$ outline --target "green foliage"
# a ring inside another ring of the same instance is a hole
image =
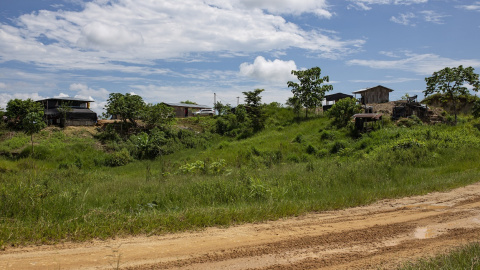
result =
[[[294,114],[298,117],[300,116],[300,112],[302,107],[302,104],[299,98],[295,96],[293,97],[289,97],[286,103],[286,105],[293,109]]]
[[[118,93],[111,93],[107,101],[107,105],[105,107],[105,113],[107,118],[113,116],[119,116],[125,125],[129,120],[136,128],[137,124],[136,120],[140,119],[143,114],[145,108],[145,104],[142,97],[128,93],[124,94]]]
[[[307,118],[308,109],[312,109],[320,106],[326,92],[333,90],[333,85],[321,85],[325,82],[329,82],[329,77],[327,76],[321,77],[321,69],[318,67],[314,67],[309,69],[296,71],[293,69],[291,73],[297,77],[299,83],[297,83],[290,81],[287,82],[288,87],[291,88],[295,99],[291,101],[295,103],[300,102],[306,109],[306,116]]]
[[[61,125],[63,127],[67,126],[66,125],[67,118],[67,114],[73,110],[71,106],[70,102],[62,102],[58,108],[56,109],[62,114]]]
[[[32,155],[34,152],[34,147],[33,134],[37,133],[48,125],[43,121],[43,111],[40,112],[36,112],[32,111],[25,115],[25,116],[22,121],[22,128],[27,135],[30,135],[31,139],[32,151]]]
[[[155,127],[164,128],[168,127],[175,123],[175,116],[174,109],[164,104],[159,103],[155,105],[149,104],[145,106],[142,118],[146,123],[148,128],[150,129]]]
[[[474,104],[472,110],[472,114],[475,118],[479,118],[480,116],[480,99],[477,99]]]
[[[179,102],[181,103],[187,104],[198,105],[198,103],[188,100],[184,101]]]
[[[107,156],[105,160],[105,165],[113,167],[124,166],[128,164],[133,161],[133,159],[130,154],[128,150],[124,148],[119,151],[114,152]]]
[[[35,113],[43,115],[43,108],[41,104],[37,102],[35,102],[31,99],[24,100],[18,99],[13,99],[8,101],[6,109],[6,115],[10,121],[9,123],[15,128],[21,130],[25,130],[23,119],[30,113]],[[29,121],[25,122],[29,124]]]
[[[345,98],[341,99],[337,102],[327,111],[327,115],[331,118],[333,118],[333,123],[339,127],[345,127],[351,120],[354,115],[361,112],[361,105],[357,103],[356,99],[352,98]]]
[[[225,115],[230,114],[232,109],[230,104],[223,104],[219,101],[217,101],[214,105],[214,110],[216,110],[217,111],[219,115]]]
[[[478,242],[474,242],[455,249],[446,254],[442,254],[431,258],[423,258],[413,262],[406,263],[398,269],[402,270],[413,270],[417,269],[432,270],[465,269],[480,269],[480,245]]]
[[[480,87],[479,75],[474,72],[474,68],[470,67],[465,68],[461,65],[453,68],[447,67],[439,71],[433,73],[431,77],[424,78],[428,87],[423,91],[426,96],[435,93],[441,93],[445,99],[453,104],[455,119],[455,124],[457,121],[457,113],[458,109],[457,106],[460,95],[469,95],[469,90],[464,84],[466,83],[473,87],[473,91],[477,92]]]
[[[245,96],[245,105],[247,109],[247,114],[251,121],[253,130],[256,132],[264,128],[265,119],[266,119],[264,108],[263,104],[261,102],[261,98],[260,94],[265,90],[263,89],[256,89],[253,91],[242,92]]]
[[[322,211],[367,204],[381,199],[420,194],[435,190],[443,190],[475,182],[480,176],[478,161],[480,157],[480,132],[477,127],[478,121],[461,123],[457,126],[439,125],[434,126],[416,125],[409,128],[390,126],[351,138],[348,128],[330,129],[330,119],[320,117],[300,122],[291,122],[282,129],[268,128],[258,132],[244,140],[233,140],[206,133],[200,134],[184,129],[154,129],[132,134],[126,141],[110,142],[109,153],[104,153],[95,140],[65,135],[62,129],[38,134],[38,157],[33,158],[16,156],[16,160],[0,157],[0,237],[8,244],[50,243],[67,239],[73,241],[140,234],[151,235],[190,229],[275,219],[315,211]],[[0,141],[0,149],[7,151],[21,151],[29,141],[25,134],[20,133]],[[150,153],[165,153],[149,160],[133,161],[133,157],[147,159]],[[292,140],[301,133],[298,143]]]

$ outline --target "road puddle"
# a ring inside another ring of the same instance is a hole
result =
[[[420,239],[426,239],[431,238],[435,236],[434,232],[432,228],[424,227],[420,227],[416,229],[414,234],[415,238]]]

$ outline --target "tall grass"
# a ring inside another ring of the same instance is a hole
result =
[[[336,209],[367,204],[383,198],[392,198],[448,189],[475,182],[479,178],[480,136],[478,129],[470,124],[455,127],[445,126],[421,126],[409,129],[391,127],[378,130],[355,139],[351,137],[348,129],[343,130],[329,129],[328,119],[320,118],[283,127],[275,126],[246,140],[226,139],[214,146],[191,148],[152,160],[136,161],[121,167],[106,167],[99,161],[105,154],[92,139],[64,137],[48,133],[38,147],[39,154],[33,158],[25,157],[14,161],[0,157],[0,246],[8,244],[47,243],[68,240],[78,241],[94,238],[107,238],[121,235],[152,234],[273,219],[316,211]]]
[[[435,257],[429,258],[424,258],[414,262],[409,262],[398,269],[402,270],[414,270],[418,269],[427,270],[439,270],[462,269],[480,269],[480,244],[476,242],[456,249],[447,254],[443,254]]]

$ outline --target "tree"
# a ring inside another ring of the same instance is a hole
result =
[[[175,120],[175,116],[174,109],[164,104],[159,103],[155,105],[149,104],[145,106],[144,114],[142,118],[147,124],[151,128],[158,127],[163,128],[171,125]]]
[[[24,100],[18,99],[13,99],[8,101],[6,109],[6,115],[11,122],[10,122],[15,128],[19,129],[23,129],[23,120],[26,116],[28,114],[32,112],[36,112],[40,113],[41,111],[43,117],[43,108],[41,104],[37,102],[35,102],[31,99]]]
[[[141,118],[145,105],[143,99],[139,96],[128,93],[124,95],[120,93],[111,93],[107,102],[105,109],[107,117],[110,116],[120,116],[124,124],[126,124],[128,119],[134,127],[138,126],[136,120]]]
[[[56,109],[62,114],[62,118],[61,123],[62,127],[66,127],[67,119],[67,114],[73,110],[70,102],[62,102],[58,108]]]
[[[469,89],[463,84],[468,83],[476,93],[480,88],[479,75],[474,72],[474,68],[470,67],[465,68],[461,65],[453,68],[448,67],[436,72],[435,71],[431,77],[424,78],[428,87],[423,92],[425,96],[434,93],[440,93],[446,101],[451,102],[454,110],[455,118],[455,125],[457,122],[458,101],[460,96],[469,94]]]
[[[298,98],[300,103],[306,108],[306,118],[308,115],[308,109],[315,108],[319,106],[324,98],[327,91],[331,91],[334,87],[331,85],[321,85],[325,82],[329,82],[329,77],[327,76],[321,77],[321,69],[318,67],[314,67],[309,69],[296,71],[292,69],[291,74],[297,76],[299,83],[297,83],[290,81],[287,82],[288,87],[291,88],[295,98]]]
[[[34,153],[34,147],[33,134],[37,133],[41,130],[46,127],[46,123],[44,122],[43,117],[44,112],[42,110],[41,112],[37,111],[33,111],[28,113],[27,114],[22,120],[22,125],[23,129],[26,134],[31,136],[32,152],[32,156]]]
[[[299,98],[295,97],[293,97],[288,98],[286,105],[292,108],[295,115],[296,114],[298,118],[299,117],[302,106],[302,104],[300,102]]]
[[[362,108],[360,104],[357,104],[357,100],[354,98],[345,98],[341,99],[337,102],[327,111],[327,115],[333,119],[333,123],[335,123],[338,127],[342,127],[346,126],[352,117],[354,115],[361,112]]]
[[[248,116],[250,117],[254,131],[258,131],[264,128],[265,116],[263,108],[263,106],[261,103],[261,98],[260,94],[265,90],[263,89],[255,89],[254,91],[242,92],[245,96],[245,101],[247,109]]]
[[[181,101],[180,103],[188,104],[197,105],[199,105],[197,103],[189,100],[185,100],[187,101]]]
[[[219,115],[225,115],[230,114],[232,110],[231,105],[227,103],[225,105],[219,101],[217,101],[214,105],[214,110],[216,110],[217,111]]]

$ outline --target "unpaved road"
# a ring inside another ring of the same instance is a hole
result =
[[[288,219],[257,224],[249,224],[226,228],[210,228],[203,231],[147,237],[136,237],[103,241],[96,241],[78,244],[70,243],[53,246],[44,246],[9,249],[0,252],[0,269],[114,269],[118,266],[123,269],[385,269],[389,269],[411,259],[445,252],[454,247],[471,242],[480,240],[480,183],[444,193],[433,193],[423,196],[381,201],[372,205],[343,210],[318,213]]]

